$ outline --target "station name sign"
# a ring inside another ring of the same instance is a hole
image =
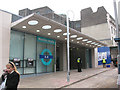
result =
[[[55,45],[55,40],[42,37],[38,36],[37,37],[37,41],[40,42],[51,44]]]

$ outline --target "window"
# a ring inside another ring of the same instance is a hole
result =
[[[38,11],[35,13],[40,15],[40,12]]]

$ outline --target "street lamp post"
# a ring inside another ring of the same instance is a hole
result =
[[[67,77],[67,82],[71,81],[70,80],[70,65],[69,52],[69,23],[68,12],[67,14],[67,20],[66,18],[67,24],[67,56],[68,66],[67,70],[68,68]]]
[[[115,19],[116,27],[116,35],[117,33],[115,40],[114,38],[115,42],[118,42],[118,53],[117,57],[118,65],[118,78],[117,83],[119,87],[120,85],[120,40],[119,35],[118,22],[117,9],[116,4],[116,0],[113,0],[114,6]]]

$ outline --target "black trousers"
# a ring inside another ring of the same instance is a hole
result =
[[[81,67],[81,63],[78,63],[78,72],[82,72]]]

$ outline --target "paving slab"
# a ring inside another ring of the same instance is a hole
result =
[[[55,72],[51,73],[38,74],[30,75],[26,75],[22,76],[19,84],[18,88],[59,88],[64,87],[71,84],[75,83],[81,80],[84,80],[85,79],[101,73],[111,70],[113,68],[92,68],[90,69],[82,69],[82,72],[77,72],[77,70],[71,70],[70,73],[70,82],[67,82],[67,72],[63,71],[61,71],[54,73]]]

